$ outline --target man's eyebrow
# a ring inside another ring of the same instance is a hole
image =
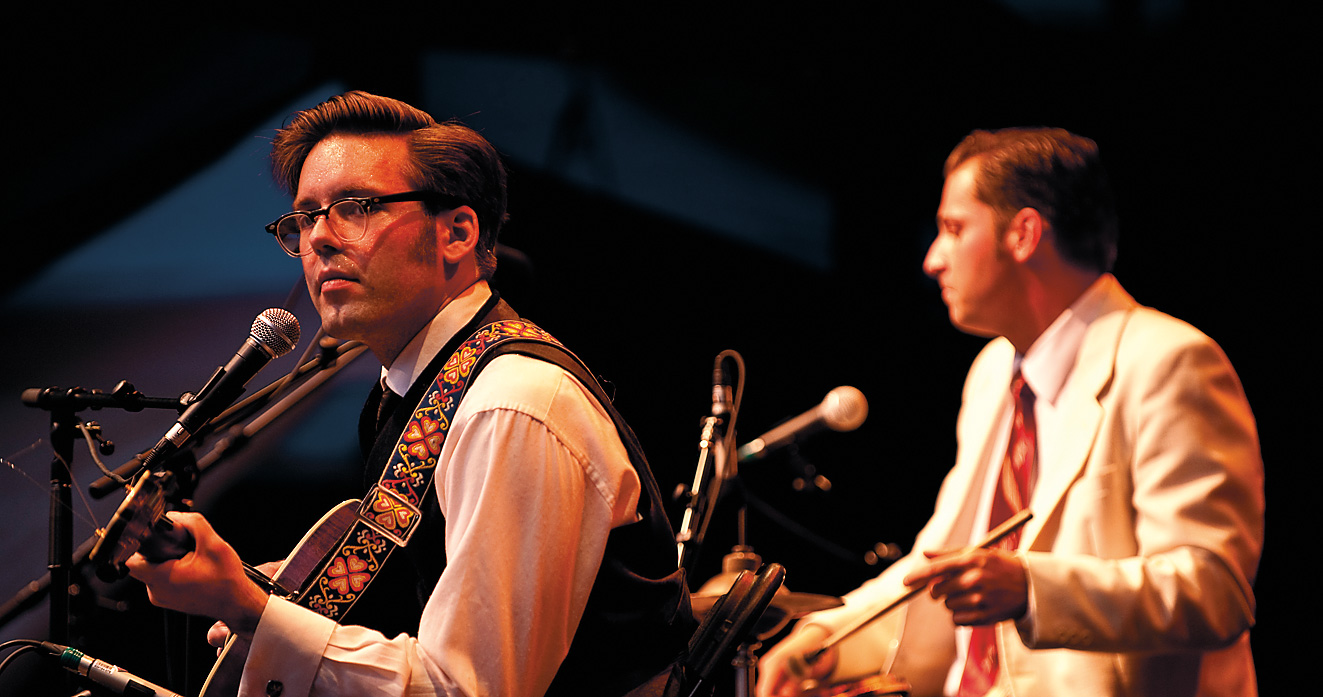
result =
[[[348,198],[369,197],[383,195],[373,189],[362,187],[355,187],[335,192],[326,202],[329,204],[332,201]],[[305,211],[318,209],[322,206],[314,199],[298,199],[292,203],[293,210]]]

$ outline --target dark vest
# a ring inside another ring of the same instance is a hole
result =
[[[568,653],[546,695],[622,694],[663,670],[680,655],[697,626],[691,611],[683,573],[676,569],[676,551],[673,530],[665,514],[660,491],[633,432],[616,411],[598,383],[579,363],[555,347],[517,342],[490,353],[474,372],[496,355],[515,352],[559,364],[586,386],[598,399],[615,424],[643,486],[637,510],[642,520],[611,531],[602,563]],[[423,521],[407,547],[396,552],[371,587],[343,622],[371,627],[391,636],[402,632],[416,636],[420,612],[445,567],[444,522],[433,486],[423,500]],[[369,398],[359,424],[360,443],[365,455],[365,489],[376,482],[414,406],[418,403],[455,348],[481,326],[503,319],[518,319],[518,315],[494,293],[475,318],[444,346],[401,402],[408,407],[396,409],[378,434],[373,432],[380,387]]]

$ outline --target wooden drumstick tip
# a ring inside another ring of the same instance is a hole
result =
[[[805,654],[792,654],[787,657],[786,664],[786,670],[799,684],[798,688],[802,691],[814,690],[820,686],[819,680],[809,676],[810,667],[823,652],[818,649]]]
[[[786,666],[787,670],[792,676],[801,681],[808,677],[809,663],[805,654],[792,654],[787,657]]]

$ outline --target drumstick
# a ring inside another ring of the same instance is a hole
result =
[[[804,655],[803,659],[806,664],[812,664],[825,652],[866,625],[911,599],[927,586],[923,585],[909,589],[904,594],[875,611],[856,620],[829,636],[820,648]],[[1030,520],[1033,514],[1027,509],[1022,509],[994,529],[978,544],[948,553],[938,558],[946,558],[956,555],[963,554],[976,549],[989,547]]]

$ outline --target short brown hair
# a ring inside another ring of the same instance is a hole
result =
[[[1118,227],[1113,194],[1095,142],[1062,129],[1036,128],[1013,128],[993,131],[979,130],[970,133],[949,155],[943,172],[947,176],[965,162],[978,158],[975,195],[1007,219],[1023,208],[1034,208],[1048,221],[1063,256],[1075,264],[1103,272],[1110,271],[1116,258]]]
[[[271,157],[275,176],[280,185],[292,195],[296,194],[302,168],[307,156],[318,143],[333,134],[365,135],[379,133],[407,135],[411,160],[407,165],[410,177],[420,189],[438,192],[462,201],[473,208],[478,218],[480,233],[475,255],[481,277],[489,279],[496,268],[495,246],[501,228],[509,218],[506,209],[506,171],[495,148],[477,132],[457,121],[437,122],[427,113],[401,101],[360,91],[352,91],[331,98],[315,107],[296,113],[287,126],[278,130],[273,142]],[[434,215],[442,210],[429,208],[428,213]]]

